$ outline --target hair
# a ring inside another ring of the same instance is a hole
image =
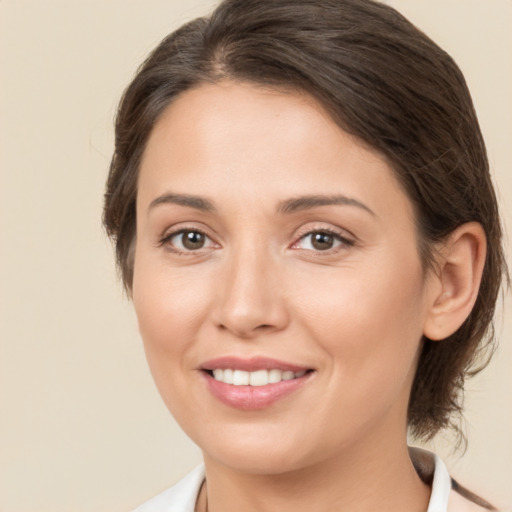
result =
[[[166,37],[143,63],[121,99],[115,125],[115,149],[106,186],[103,222],[108,234],[115,242],[117,262],[128,294],[132,287],[138,170],[148,137],[163,111],[181,93],[199,85],[227,80],[252,83],[281,90],[294,90],[306,93],[318,100],[339,126],[386,157],[415,209],[420,254],[426,271],[432,267],[434,246],[462,224],[475,220],[483,226],[487,240],[487,253],[483,276],[476,303],[470,315],[456,332],[440,343],[424,338],[409,403],[408,420],[410,432],[417,439],[430,439],[443,427],[457,428],[462,407],[464,379],[485,366],[494,344],[493,315],[502,280],[507,275],[497,203],[491,180],[485,147],[471,98],[463,76],[452,58],[393,8],[371,0],[226,0],[208,17],[194,19]]]

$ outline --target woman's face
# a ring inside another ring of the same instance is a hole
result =
[[[250,84],[225,82],[217,85],[204,85],[184,93],[167,108],[151,134],[141,165],[137,209],[137,234],[133,288],[133,299],[151,371],[165,403],[188,435],[199,445],[207,458],[239,470],[260,473],[281,473],[345,455],[359,446],[382,447],[405,441],[407,404],[432,293],[420,261],[412,207],[385,160],[340,129],[314,100],[304,95],[266,90]]]

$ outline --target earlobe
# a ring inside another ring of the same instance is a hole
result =
[[[474,221],[462,225],[451,233],[442,244],[437,261],[437,273],[433,278],[437,281],[433,295],[430,300],[430,307],[424,327],[424,335],[431,340],[442,340],[454,333],[463,323],[469,315],[476,301],[484,267],[486,255],[486,237],[482,226]]]

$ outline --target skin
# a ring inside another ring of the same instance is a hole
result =
[[[456,299],[460,287],[452,268],[447,279],[422,269],[412,206],[385,159],[341,130],[314,100],[302,94],[274,91],[248,84],[226,82],[199,86],[182,94],[166,110],[151,133],[141,164],[137,205],[137,235],[132,296],[150,368],[164,402],[185,431],[203,450],[207,480],[197,507],[204,510],[207,496],[209,512],[306,510],[339,511],[425,511],[430,489],[420,481],[410,460],[406,443],[407,405],[423,333],[445,336],[439,321],[440,297]],[[204,361],[226,355],[271,357],[315,370],[300,390],[259,411],[243,411],[220,403],[209,391],[199,367]],[[306,195],[350,198],[343,204],[328,204],[282,212],[282,203]],[[185,248],[179,230],[201,230],[206,236],[204,246],[194,251]],[[208,201],[214,211],[161,199],[170,194],[193,195]],[[334,231],[333,248],[319,251],[312,243],[311,232]],[[473,257],[475,243],[467,242],[460,251]],[[469,239],[465,231],[456,240]]]

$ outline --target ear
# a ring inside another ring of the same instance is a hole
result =
[[[451,233],[441,244],[436,261],[436,274],[431,276],[435,283],[431,290],[433,290],[430,306],[424,326],[424,335],[431,340],[441,340],[453,334],[463,323],[469,315],[476,301],[481,280],[486,256],[486,237],[482,226],[474,221],[462,225]]]

